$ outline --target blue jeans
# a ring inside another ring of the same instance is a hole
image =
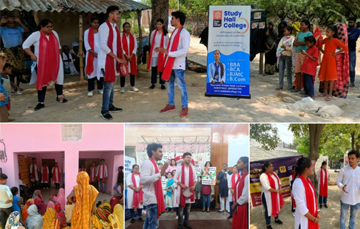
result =
[[[191,207],[191,204],[186,204],[185,207],[179,206],[179,210],[178,223],[178,228],[183,226],[185,227],[189,226],[189,215]],[[183,215],[185,215],[185,219],[183,221]]]
[[[359,203],[355,205],[349,205],[342,202],[341,203],[340,223],[340,229],[345,229],[345,224],[349,207],[350,207],[350,214],[349,229],[355,229],[355,224],[357,215],[360,207],[360,203]]]
[[[114,106],[113,103],[114,90],[115,82],[104,82],[103,100],[102,105],[102,112],[106,112],[109,111],[109,107],[113,107]]]
[[[119,185],[120,186],[122,185],[120,183],[116,183],[115,187],[114,185],[114,190],[118,193],[116,194],[120,194],[119,190],[118,189]]]
[[[188,97],[186,85],[185,80],[185,70],[178,69],[174,69],[176,70],[173,70],[168,83],[167,82],[168,90],[168,104],[172,106],[175,105],[175,78],[177,82],[177,85],[179,88],[181,92],[181,99],[182,107],[187,108],[188,106]]]
[[[130,210],[131,218],[135,218],[135,214],[136,216],[134,209],[128,209]],[[143,209],[139,208],[138,207],[137,212],[138,217],[141,217],[142,215],[142,210]]]
[[[303,85],[306,96],[307,95],[311,97],[314,97],[314,85],[313,76],[309,75],[310,74],[303,73]]]
[[[98,183],[99,191],[101,191],[105,192],[106,191],[106,187],[105,183],[104,183],[100,181]]]
[[[229,201],[230,211],[230,217],[234,216],[233,215],[232,204],[233,206],[233,201],[231,201],[230,203]]]
[[[321,205],[324,204],[322,203],[327,204],[327,197],[319,196],[319,204]]]
[[[265,209],[264,214],[265,212],[265,215],[266,225],[270,225],[271,223],[271,216],[268,216],[267,206],[265,196],[263,192],[262,197],[262,203]],[[275,218],[276,221],[278,218],[278,214]]]
[[[146,216],[145,221],[143,227],[143,229],[157,229],[159,226],[159,221],[157,217],[157,206],[158,208],[157,204],[149,204],[151,205],[144,206],[144,207],[146,211]]]
[[[292,88],[292,57],[290,56],[285,56],[281,55],[279,62],[279,87],[283,89],[283,85],[284,71],[286,67],[287,82],[288,86],[288,90],[291,90]]]
[[[203,207],[204,209],[207,203],[207,208],[210,208],[210,198],[211,194],[207,195],[202,194],[203,200]]]
[[[354,83],[355,79],[355,75],[356,75],[355,71],[356,65],[356,51],[349,51],[349,58],[350,64],[349,62],[350,68],[350,82],[353,83]]]

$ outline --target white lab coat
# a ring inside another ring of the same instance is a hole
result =
[[[127,205],[128,209],[133,209],[132,205],[133,203],[133,198],[134,190],[128,187],[131,185],[135,186],[134,185],[132,181],[132,173],[131,173],[126,177],[127,191]],[[136,187],[139,187],[140,185],[140,177],[139,175],[135,175]],[[139,208],[143,208],[143,205],[141,204],[139,204]]]

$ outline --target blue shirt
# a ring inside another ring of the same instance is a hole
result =
[[[356,44],[358,37],[359,39],[360,33],[360,29],[359,29],[355,27],[353,28],[348,28],[348,41],[349,51],[356,51]]]
[[[305,41],[305,37],[312,36],[313,34],[309,31],[307,32],[299,32],[297,33],[297,37],[299,42],[303,42]],[[302,51],[301,50],[307,51],[305,50],[307,50],[307,46],[305,45],[301,46],[297,46],[296,48],[296,52],[298,53]]]
[[[13,196],[13,207],[14,211],[20,211],[20,207],[19,207],[18,203],[20,200],[21,199],[17,196]]]
[[[0,93],[4,93],[6,98],[6,101],[0,101],[0,106],[4,106],[4,105],[8,104],[8,96],[6,91],[4,87],[3,86],[2,82],[1,80],[0,87]],[[2,79],[2,73],[0,73],[0,79]]]
[[[23,34],[24,30],[22,27],[18,26],[14,28],[0,27],[0,35],[2,38],[4,45],[5,48],[10,48],[22,45],[23,41],[22,36],[22,32]]]

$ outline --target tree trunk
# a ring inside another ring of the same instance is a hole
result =
[[[310,143],[309,156],[310,160],[315,161],[317,160],[319,156],[318,152],[319,148],[319,145],[321,134],[325,125],[326,124],[309,124],[309,137]],[[308,177],[310,178],[310,179],[314,185],[314,187],[317,187],[316,170],[315,173]]]
[[[160,17],[161,18],[164,20],[164,25],[166,29],[168,27],[169,1],[167,0],[151,0],[152,6],[152,18],[150,26],[150,32],[155,29],[156,19],[157,21]]]

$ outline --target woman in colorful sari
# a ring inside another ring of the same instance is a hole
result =
[[[39,197],[35,197],[34,202],[35,205],[37,206],[39,214],[42,215],[44,215],[46,211],[47,207],[47,206],[44,202],[43,203]]]
[[[52,208],[48,208],[44,216],[43,215],[44,223],[44,227],[42,228],[51,229],[55,229],[66,228],[67,226],[66,220],[65,213],[61,208],[61,204],[57,202],[56,202]]]
[[[36,205],[31,205],[28,209],[27,211],[29,216],[26,219],[27,228],[30,229],[42,229],[43,227],[44,222],[42,217],[39,213],[37,208]],[[45,226],[44,228],[46,228]]]
[[[118,204],[117,204],[114,209],[113,214],[111,214],[108,218],[113,229],[120,229],[124,228],[123,220],[124,218],[124,213],[122,205]]]
[[[22,218],[21,218],[23,222],[25,222],[27,217],[29,216],[28,211],[27,211],[30,206],[34,204],[34,199],[28,199],[23,209],[22,210],[22,215],[21,213]]]
[[[65,208],[65,190],[62,188],[60,188],[57,195],[54,195],[50,197],[50,202],[49,200],[48,206],[49,208],[49,205],[52,201],[52,203],[56,203],[56,202],[60,203],[62,210],[66,209]]]
[[[266,44],[265,59],[265,73],[269,75],[273,75],[275,72],[275,67],[277,62],[276,51],[276,43],[278,35],[274,28],[274,24],[271,22],[269,22],[268,25],[268,29],[266,33],[266,39],[265,46]]]
[[[17,211],[15,211],[11,213],[8,218],[6,224],[5,229],[25,229],[25,227],[23,227],[20,221],[20,213]]]
[[[72,215],[71,222],[71,228],[74,229],[91,228],[91,213],[94,208],[94,204],[99,192],[96,189],[96,188],[89,184],[89,180],[90,180],[89,176],[87,172],[80,172],[77,176],[77,181],[78,185],[74,186],[75,196],[75,204]]]
[[[110,225],[110,221],[108,218],[112,213],[111,207],[109,202],[107,201],[103,201],[96,209],[95,213],[96,217],[100,220],[101,223],[103,228],[111,228]]]
[[[35,190],[32,197],[34,200],[37,196],[38,197],[42,200],[40,201],[43,201],[43,196],[42,198],[41,190]]]

